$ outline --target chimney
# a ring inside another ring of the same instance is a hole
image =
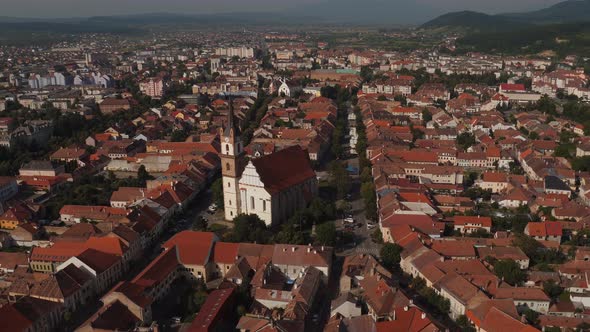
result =
[[[292,252],[295,252],[296,251],[296,247],[292,247]]]
[[[307,249],[307,253],[310,253],[311,252],[311,248],[309,246]]]
[[[407,311],[409,310],[409,307],[408,306],[404,306],[404,311],[408,312]]]
[[[424,312],[422,312],[421,317],[423,319],[427,318],[426,317],[426,313]]]

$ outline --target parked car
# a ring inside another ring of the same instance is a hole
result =
[[[207,212],[211,214],[212,214],[216,212],[218,207],[217,206],[216,204],[212,204],[208,207]]]
[[[368,223],[367,226],[368,229],[372,229],[376,227],[376,224]]]
[[[345,222],[350,223],[354,223],[354,219],[351,217],[346,217],[344,220]]]

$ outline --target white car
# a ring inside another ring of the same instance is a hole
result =
[[[207,210],[209,211],[207,212],[214,213],[217,211],[217,205],[215,204],[213,204],[209,206]]]
[[[372,229],[376,227],[376,224],[367,224],[367,228],[370,229]]]
[[[352,217],[348,217],[344,219],[344,221],[350,223],[354,223],[354,219]]]

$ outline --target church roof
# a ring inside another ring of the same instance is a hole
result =
[[[307,152],[297,145],[284,149],[269,155],[258,158],[251,161],[265,186],[271,193],[278,192],[316,176],[314,171],[311,166]]]

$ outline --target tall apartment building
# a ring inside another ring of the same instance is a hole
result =
[[[254,57],[254,49],[250,47],[230,47],[226,48],[217,48],[214,53],[218,56],[223,56],[230,57],[237,56],[241,58],[250,58]]]
[[[148,78],[148,79],[144,81],[139,83],[140,91],[143,93],[153,98],[160,98],[163,96],[164,90],[164,83],[162,79],[160,78]]]

